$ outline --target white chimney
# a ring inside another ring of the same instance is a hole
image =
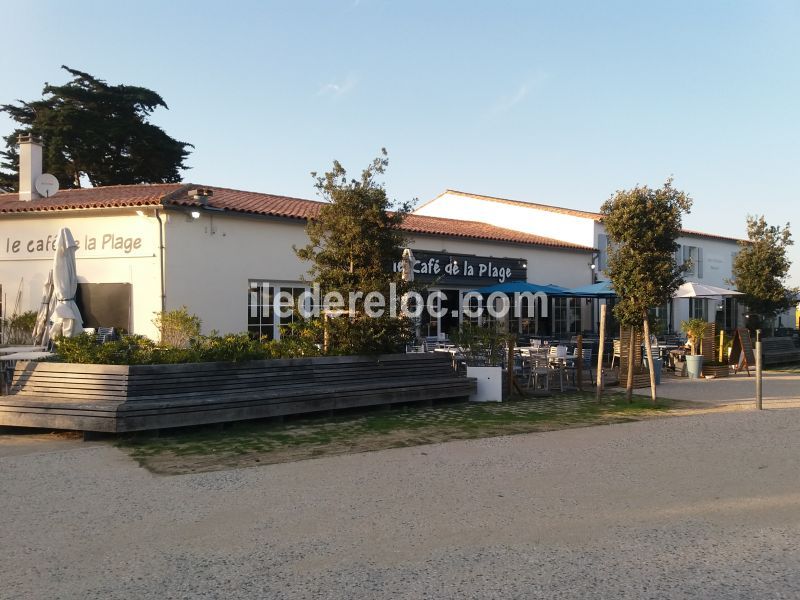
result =
[[[41,139],[31,134],[20,134],[18,138],[19,152],[19,199],[23,201],[29,201],[37,199],[41,197],[35,188],[35,181],[42,173],[42,143]]]

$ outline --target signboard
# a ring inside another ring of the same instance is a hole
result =
[[[477,287],[509,282],[510,281],[527,281],[527,261],[523,259],[486,257],[463,254],[418,250],[413,250],[415,260],[414,271],[414,280],[439,285],[469,285]],[[398,261],[393,264],[393,273],[402,272],[402,261]]]
[[[748,329],[744,328],[736,328],[734,336],[733,345],[730,358],[737,361],[737,371],[744,367],[749,377],[749,366],[755,366],[755,359],[751,337]]]
[[[91,223],[82,223],[76,220],[65,224],[69,227],[77,244],[76,259],[89,258],[121,258],[154,256],[153,226],[141,219],[129,218],[125,222],[109,220],[99,227],[96,219]],[[19,227],[13,229],[10,227],[0,235],[0,260],[28,260],[43,259],[52,260],[55,253],[60,226],[51,221],[50,224],[39,222],[32,226],[30,223],[21,223]]]

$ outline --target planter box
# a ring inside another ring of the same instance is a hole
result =
[[[467,377],[474,378],[477,382],[477,387],[474,393],[470,395],[469,400],[475,402],[501,402],[503,398],[503,371],[502,367],[477,367],[467,366]]]
[[[467,398],[476,391],[476,380],[455,375],[449,355],[434,353],[374,356],[348,356],[252,361],[240,363],[204,363],[126,366],[40,362],[17,362],[9,396],[0,396],[0,425],[120,432],[216,423],[357,407],[452,398]]]
[[[704,376],[718,378],[725,377],[729,377],[729,366],[725,365],[713,366],[704,364],[702,368],[702,372]]]

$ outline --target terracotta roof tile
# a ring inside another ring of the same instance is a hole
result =
[[[19,201],[17,193],[0,194],[0,213],[41,212],[64,210],[121,207],[150,206],[160,204],[165,195],[176,192],[182,188],[184,184],[177,183],[173,184],[150,184],[115,186],[92,188],[68,189],[59,191],[57,195],[50,198],[31,201]]]
[[[88,188],[62,191],[52,198],[35,200],[30,202],[19,201],[17,194],[0,194],[0,213],[41,212],[67,210],[146,206],[178,206],[190,208],[201,207],[202,203],[187,195],[190,190],[202,187],[214,191],[207,204],[209,208],[230,212],[306,220],[315,217],[324,203],[317,201],[216,187],[202,186],[191,184],[157,184]],[[413,233],[485,240],[591,251],[591,248],[553,239],[477,222],[413,215],[409,215],[404,225],[405,230]]]

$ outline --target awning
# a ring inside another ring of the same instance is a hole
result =
[[[542,293],[553,296],[565,296],[570,295],[566,288],[552,284],[536,284],[524,281],[513,281],[493,285],[471,291],[479,294],[486,295],[497,292],[508,294],[521,293]]]
[[[617,296],[610,281],[603,281],[593,284],[566,290],[569,295],[587,298],[608,298]]]

